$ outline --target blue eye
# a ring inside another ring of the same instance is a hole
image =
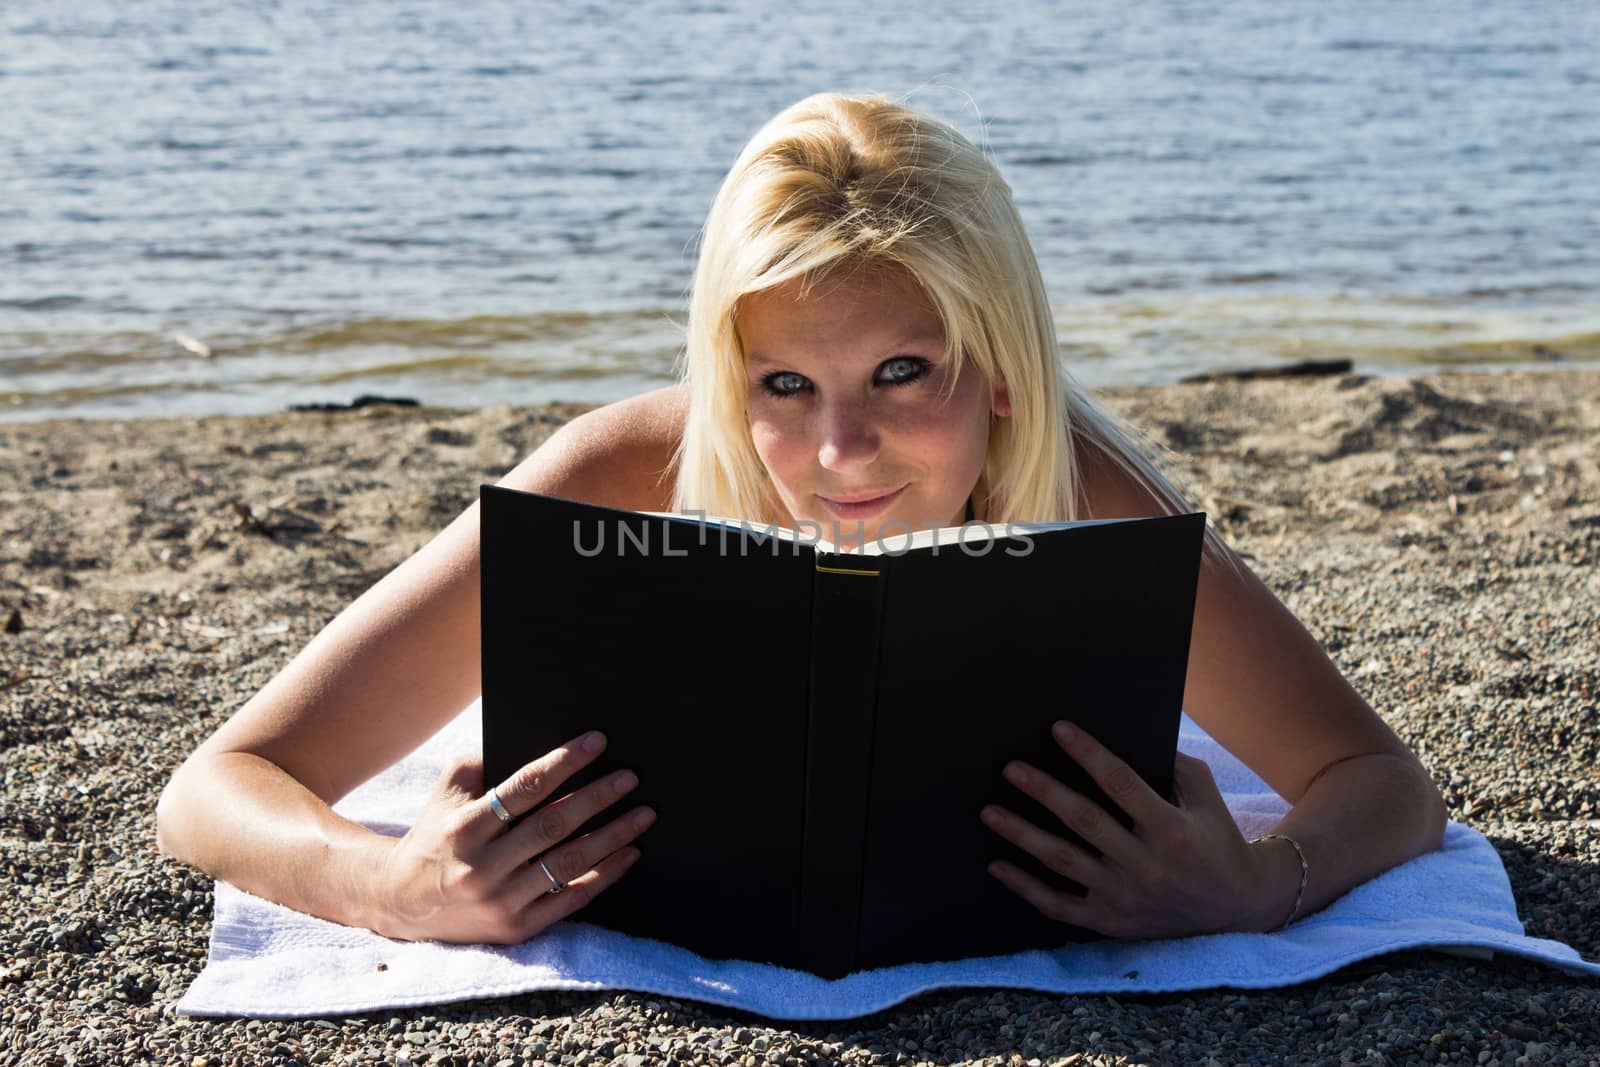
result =
[[[764,391],[773,396],[784,397],[795,395],[804,389],[808,383],[804,376],[794,372],[783,371],[769,374],[760,381]]]
[[[882,364],[880,370],[880,379],[886,384],[895,385],[908,384],[922,378],[931,368],[931,362],[921,357],[901,356],[889,359]]]

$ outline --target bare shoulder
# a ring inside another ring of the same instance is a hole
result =
[[[1121,464],[1117,463],[1101,443],[1075,434],[1074,446],[1077,462],[1079,501],[1085,515],[1097,519],[1150,517],[1163,514],[1164,510],[1157,498]]]
[[[503,485],[609,506],[637,510],[666,510],[670,504],[675,478],[674,457],[681,440],[688,409],[687,387],[675,384],[591,410],[564,425],[502,480]]]
[[[1280,795],[1297,802],[1320,773],[1332,764],[1362,755],[1383,754],[1416,764],[1409,750],[1340,673],[1309,632],[1230,548],[1223,546],[1233,565],[1213,561],[1200,569],[1183,708],[1210,735],[1264,778]],[[1092,518],[1133,518],[1164,514],[1160,501],[1100,444],[1077,439],[1080,503]]]

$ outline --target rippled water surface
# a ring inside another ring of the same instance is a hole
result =
[[[1370,371],[1600,361],[1600,4],[1197,2],[971,5],[765,5],[446,3],[199,3],[8,0],[0,9],[0,418],[255,411],[376,391],[453,404],[617,397],[671,377],[697,229],[728,163],[766,116],[824,87],[906,94],[983,142],[1012,184],[1037,247],[1073,371],[1090,384],[1169,380],[1201,369],[1347,356]]]

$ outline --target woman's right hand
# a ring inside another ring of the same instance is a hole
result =
[[[371,927],[382,935],[407,940],[510,944],[524,941],[583,907],[630,868],[640,853],[630,843],[655,820],[649,807],[638,808],[573,841],[566,838],[596,814],[629,793],[638,782],[631,771],[617,771],[556,799],[559,786],[604,752],[605,736],[593,731],[522,767],[495,790],[514,822],[505,822],[493,811],[483,786],[481,757],[466,756],[446,769],[410,831],[387,854],[380,880],[379,910]]]

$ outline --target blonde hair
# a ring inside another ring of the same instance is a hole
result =
[[[969,362],[990,386],[1005,382],[1013,414],[993,420],[983,473],[989,522],[1061,521],[1089,517],[1080,489],[1078,443],[1090,442],[1152,495],[1169,514],[1190,510],[1185,500],[1138,446],[1132,429],[1087,398],[1061,369],[1054,322],[1039,268],[1007,185],[985,155],[950,125],[890,99],[824,93],[799,101],[767,122],[746,145],[721,186],[703,230],[689,313],[683,373],[691,399],[677,458],[673,509],[769,522],[782,509],[753,445],[746,419],[744,354],[733,322],[744,297],[795,280],[804,285],[844,269],[900,267],[918,282],[941,318],[956,371]]]

